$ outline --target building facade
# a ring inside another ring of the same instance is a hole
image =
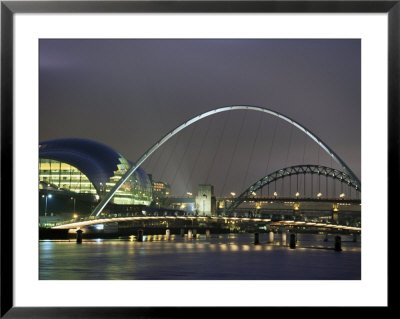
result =
[[[164,198],[169,196],[171,191],[171,188],[169,184],[165,182],[159,181],[153,181],[153,198]]]
[[[71,138],[72,139],[61,139],[45,141],[41,142],[39,146],[39,189],[49,189],[81,194],[92,194],[99,199],[114,186],[117,182],[133,164],[113,149],[103,144],[91,140]],[[126,205],[150,205],[152,200],[152,185],[148,175],[140,167],[120,188],[116,193],[111,201],[113,204]]]
[[[205,184],[202,184],[198,185],[198,194],[195,199],[195,204],[196,210],[198,215],[203,216],[210,216],[215,215],[216,209],[216,199],[214,195],[214,187],[211,185]]]

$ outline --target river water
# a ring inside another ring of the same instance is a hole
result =
[[[208,239],[203,235],[196,239],[187,239],[177,235],[167,240],[165,236],[146,236],[143,243],[128,239],[84,239],[82,244],[66,240],[62,241],[48,240],[39,242],[39,279],[44,280],[183,280],[361,280],[361,248],[360,237],[354,243],[352,236],[342,235],[342,252],[334,252],[334,236],[329,236],[328,241],[324,243],[324,235],[308,234],[297,234],[297,249],[291,249],[281,243],[281,235],[275,234],[275,243],[268,244],[268,234],[260,234],[260,245],[254,245],[254,234],[225,234],[223,235],[213,235]]]

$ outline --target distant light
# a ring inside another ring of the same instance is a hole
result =
[[[95,196],[96,200],[99,200],[100,197],[97,193]]]
[[[229,193],[233,196],[236,196],[236,193],[234,192]]]
[[[185,193],[190,196],[192,196],[192,193],[190,192]]]
[[[321,197],[322,195],[322,193],[320,191],[317,195],[317,197]]]
[[[301,194],[299,192],[296,192],[295,196],[297,197]]]
[[[344,195],[346,194],[342,193],[339,195],[341,199],[342,198],[346,196]]]
[[[99,225],[95,225],[95,228],[98,230],[103,230],[104,228],[104,224],[97,224]]]
[[[52,194],[48,194],[47,196],[48,198],[52,198]]]
[[[254,196],[256,196],[256,192],[253,191],[252,194]]]
[[[275,196],[278,196],[278,193],[276,192],[275,191],[273,195]]]
[[[78,216],[79,215],[75,214],[73,216],[74,219],[78,218]]]

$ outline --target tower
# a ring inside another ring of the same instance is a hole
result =
[[[199,185],[198,186],[198,194],[196,197],[196,209],[199,215],[202,216],[210,216],[215,214],[216,206],[216,199],[214,195],[214,187],[211,185],[205,184],[201,184]]]

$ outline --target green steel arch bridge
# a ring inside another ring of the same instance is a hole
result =
[[[315,188],[318,188],[317,198],[308,197],[308,198],[303,195],[301,198],[297,190],[299,189],[299,175],[315,175],[319,178],[331,179],[336,180],[346,185],[351,189],[354,189],[355,192],[361,192],[361,187],[357,180],[355,180],[348,174],[335,169],[319,165],[298,165],[280,169],[271,173],[260,179],[251,185],[237,197],[232,200],[229,205],[224,210],[225,215],[230,215],[239,205],[245,201],[252,201],[257,200],[255,197],[257,191],[279,180],[289,179],[289,187],[291,190],[292,178],[294,176],[296,180],[293,186],[296,191],[296,197],[281,198],[280,200],[311,201],[320,201],[322,196],[320,185],[320,179]],[[338,199],[324,199],[325,201],[336,202]],[[311,195],[312,193],[313,183],[314,179],[312,177],[311,182]],[[352,200],[356,203],[360,203],[360,200]],[[326,194],[328,194],[328,189],[326,189]],[[326,183],[326,188],[328,187],[328,183]],[[305,182],[305,178],[303,178],[304,184]],[[262,200],[260,197],[258,200]]]

